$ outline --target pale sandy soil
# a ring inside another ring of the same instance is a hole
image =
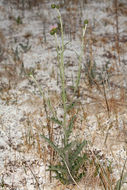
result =
[[[51,101],[59,116],[62,116],[60,94],[60,85],[58,73],[58,69],[54,38],[49,34],[50,26],[55,23],[57,19],[54,10],[50,10],[50,3],[45,2],[45,5],[37,6],[29,10],[26,8],[24,12],[15,4],[8,3],[8,1],[1,0],[0,3],[0,189],[13,190],[58,189],[79,189],[71,186],[66,187],[55,181],[50,182],[49,178],[49,174],[46,170],[49,159],[49,148],[39,135],[42,133],[47,133],[47,121],[43,99],[40,95],[39,90],[37,86],[30,77],[31,72],[32,73],[45,93],[46,97],[50,97]],[[70,97],[71,95],[71,86],[76,75],[78,61],[73,49],[80,53],[80,39],[81,33],[80,20],[89,19],[89,24],[86,32],[85,43],[85,50],[83,59],[79,102],[76,108],[78,111],[77,120],[73,134],[74,137],[86,138],[90,143],[90,151],[100,151],[100,154],[104,155],[104,159],[108,165],[111,161],[112,169],[111,178],[115,181],[119,179],[126,156],[127,138],[127,57],[127,2],[122,0],[119,9],[119,34],[120,56],[120,66],[118,60],[119,56],[116,46],[116,37],[115,16],[112,1],[102,1],[90,1],[83,7],[79,4],[79,9],[72,6],[71,12],[67,12],[62,9],[62,16],[65,23],[65,40],[66,42],[73,38],[65,51],[65,71],[67,79],[67,90]],[[101,71],[103,66],[109,61],[109,73],[114,74],[109,81],[109,85],[106,89],[107,96],[110,113],[107,113],[107,108],[102,86],[100,85],[101,91],[99,91],[97,85],[89,86],[85,72],[85,66],[87,59],[94,60],[96,63],[98,71],[104,75],[106,74]],[[90,179],[91,171],[89,171],[87,176],[79,183],[81,189],[95,189],[99,190],[98,182]],[[54,138],[59,142],[58,130],[54,127]],[[73,32],[76,28],[76,36],[74,32],[70,36],[68,30],[71,25]],[[104,143],[109,128],[110,128],[106,145]],[[17,20],[20,15],[22,23],[18,25]],[[25,53],[25,47],[29,41],[28,48]],[[119,67],[119,73],[114,70]],[[127,189],[126,183],[122,188]],[[125,173],[127,168],[125,166]]]

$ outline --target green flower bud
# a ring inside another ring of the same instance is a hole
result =
[[[59,9],[59,5],[56,5],[56,8]]]
[[[56,33],[57,33],[57,28],[52,28],[54,29],[50,30],[50,34],[53,35]]]
[[[55,33],[52,29],[50,32],[51,35],[54,35]]]
[[[51,8],[53,9],[57,7],[56,6],[55,4],[51,4]]]
[[[88,19],[84,20],[84,25],[87,25],[88,24],[88,20],[86,20]]]

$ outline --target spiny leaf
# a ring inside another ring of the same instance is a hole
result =
[[[62,175],[58,172],[56,170],[55,174],[56,172],[56,176],[53,178],[59,179],[61,183],[65,185],[66,183],[67,185],[67,179],[62,176],[64,175]]]
[[[48,171],[55,171],[59,172],[63,174],[67,174],[67,170],[64,166],[58,165],[54,166],[50,166],[48,169]]]
[[[74,121],[76,117],[77,116],[73,116],[70,122],[69,123],[68,129],[66,131],[66,137],[68,141],[71,134],[74,122]]]
[[[48,138],[43,135],[40,136],[45,139],[52,148],[59,154],[62,159],[64,155],[63,154],[59,148]]]
[[[78,145],[76,149],[72,155],[72,161],[70,162],[74,162],[77,158],[80,153],[85,145],[87,144],[87,141],[85,139],[83,142]]]
[[[62,125],[62,121],[61,121],[54,117],[51,117],[51,120],[55,122],[57,124]]]
[[[75,145],[77,141],[73,141],[68,144],[63,148],[63,152],[66,153],[67,151],[70,152],[72,151],[72,149]]]
[[[79,181],[84,177],[86,173],[84,172],[80,173],[77,177],[77,181]]]
[[[80,168],[84,163],[87,158],[87,156],[88,155],[84,154],[86,156],[80,157],[79,156],[75,162],[74,161],[73,168],[73,172],[78,171]]]

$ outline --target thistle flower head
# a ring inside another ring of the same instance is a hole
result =
[[[53,4],[51,4],[51,8],[53,9],[57,8],[55,9],[59,9],[59,5]]]
[[[55,4],[51,4],[51,8],[53,9],[57,7],[56,6]]]
[[[58,24],[53,24],[55,25],[51,25],[50,28],[50,34],[53,35],[56,33],[57,33],[58,26],[56,25]]]

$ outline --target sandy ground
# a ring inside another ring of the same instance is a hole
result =
[[[41,133],[47,133],[47,120],[45,112],[44,101],[35,82],[30,78],[30,74],[33,74],[46,96],[50,98],[60,118],[61,117],[60,82],[58,72],[57,57],[54,38],[49,33],[50,28],[57,20],[56,13],[50,9],[50,2],[29,9],[25,3],[25,11],[22,11],[21,7],[10,2],[1,0],[0,5],[0,189],[23,190],[46,189],[67,189],[56,182],[50,182],[49,177],[49,173],[45,171],[47,167],[47,162],[49,159],[49,151],[47,146],[40,136]],[[76,75],[77,71],[77,57],[73,50],[80,52],[81,23],[85,19],[89,19],[89,24],[86,33],[85,42],[85,51],[82,65],[81,88],[79,102],[82,103],[83,110],[78,107],[80,113],[77,117],[77,121],[76,128],[73,135],[78,135],[91,141],[91,151],[99,150],[112,165],[112,176],[118,180],[126,157],[127,127],[127,113],[126,109],[127,103],[126,99],[127,97],[127,79],[126,75],[127,71],[127,5],[126,1],[122,1],[119,5],[119,25],[120,65],[118,52],[116,46],[116,31],[115,16],[112,1],[89,1],[84,8],[82,3],[75,7],[73,4],[71,11],[61,10],[63,19],[65,23],[65,42],[72,40],[65,52],[65,71],[67,79],[67,91],[71,97],[71,86]],[[90,89],[88,87],[88,82],[86,82],[85,65],[88,59],[95,61],[99,72],[105,75],[102,71],[104,65],[109,61],[109,73],[115,73],[114,68],[119,68],[119,72],[111,77],[110,88],[107,89],[107,96],[110,109],[110,118],[107,113],[104,95],[98,91],[96,85]],[[80,185],[81,189],[99,189],[95,182],[89,188],[90,182],[87,184],[84,178]],[[109,127],[110,128],[106,146],[103,144]],[[54,128],[54,133],[57,137],[57,132]],[[69,32],[71,25],[72,33]],[[127,189],[126,185],[123,189]],[[75,187],[67,187],[72,189]]]

